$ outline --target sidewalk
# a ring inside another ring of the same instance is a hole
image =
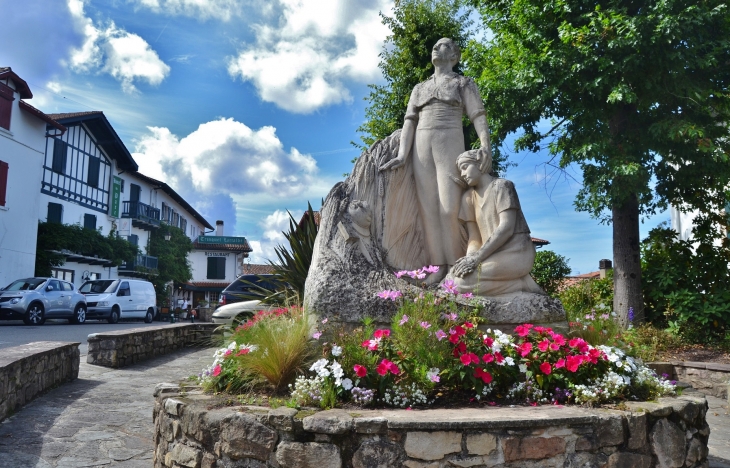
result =
[[[178,382],[206,367],[212,361],[213,349],[180,352],[157,358],[123,369],[110,369],[86,364],[83,355],[78,379],[54,390],[34,401],[0,424],[0,467],[5,468],[72,468],[89,467],[150,468],[152,464],[152,410],[154,402],[152,395],[155,385],[162,382]],[[707,419],[711,429],[709,448],[711,468],[730,468],[730,416],[727,401],[710,396]]]
[[[24,407],[0,424],[0,466],[10,468],[74,468],[104,466],[124,468],[148,468],[152,467],[153,435],[152,411],[154,400],[152,395],[155,385],[161,382],[178,382],[201,370],[212,362],[213,349],[195,349],[159,357],[124,369],[113,369],[89,365],[82,355],[78,379],[53,390]]]

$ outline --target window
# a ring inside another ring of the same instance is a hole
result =
[[[55,280],[49,280],[46,289],[49,291],[61,291],[61,287],[59,282]]]
[[[64,282],[60,282],[63,291],[74,291],[74,286],[70,283],[63,281]]]
[[[97,218],[95,215],[88,214],[84,214],[84,228],[87,229],[96,230],[96,226]]]
[[[124,179],[120,179],[121,183],[120,188],[120,193],[124,193],[125,182]]]
[[[225,279],[225,269],[226,257],[208,257],[207,274],[207,279]]]
[[[127,237],[127,239],[129,242],[136,246],[138,245],[138,235],[134,234],[131,235]]]
[[[96,187],[100,186],[99,185],[100,159],[93,157],[89,157],[88,173],[87,178],[87,182],[89,186]]]
[[[53,153],[52,168],[53,171],[60,174],[65,174],[66,165],[67,159],[67,153],[68,147],[67,143],[61,140],[54,139]]]
[[[14,90],[5,84],[0,83],[0,127],[10,131],[11,112],[14,99]]]
[[[129,283],[125,281],[121,283],[117,296],[131,296],[131,293]]]
[[[139,185],[135,184],[130,184],[130,201],[135,202],[139,201],[140,200],[141,188]]]
[[[61,204],[49,202],[48,205],[47,218],[47,222],[58,223],[62,223],[63,206]]]
[[[0,206],[5,206],[6,204],[7,185],[8,177],[8,171],[9,167],[8,163],[4,162],[5,161],[0,161]]]
[[[74,271],[66,269],[59,269],[55,268],[51,270],[51,275],[52,277],[66,281],[73,282],[74,280]]]

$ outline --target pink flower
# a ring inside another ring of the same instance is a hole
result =
[[[460,295],[465,298],[469,298],[473,297],[473,294],[470,292],[466,293]]]
[[[544,362],[540,365],[540,369],[542,373],[547,375],[551,374],[552,370],[551,364],[548,362]]]
[[[532,349],[532,344],[529,342],[523,342],[517,349],[517,350],[520,354],[522,357],[526,357]]]
[[[399,374],[400,371],[396,364],[386,359],[383,359],[376,369],[376,371],[379,375],[384,376],[389,372],[395,375]]]
[[[430,265],[428,266],[423,268],[422,270],[427,273],[434,273],[438,272],[440,268],[439,266]]]
[[[485,363],[489,363],[493,362],[495,358],[494,355],[490,354],[484,354],[482,357],[483,362]]]
[[[312,337],[317,340],[321,337],[322,333],[323,332],[316,331],[318,332],[313,333]]]
[[[515,332],[519,335],[517,336],[523,337],[529,334],[529,328],[526,327],[522,325],[518,325],[515,329]]]
[[[226,355],[226,357],[232,354],[232,350],[231,349],[227,349],[224,354],[225,357]]]
[[[481,378],[485,384],[489,384],[492,380],[492,375],[489,373],[478,367],[474,370],[474,376],[477,378]]]
[[[566,363],[566,367],[568,371],[572,372],[576,372],[581,364],[583,360],[582,361],[582,356],[574,356],[572,355],[567,357]]]
[[[426,321],[422,321],[421,323],[420,321],[420,325],[423,329],[427,329],[431,327],[431,324]]]
[[[465,328],[469,328],[470,329],[474,327],[474,325],[470,322],[465,322],[464,325]]]
[[[400,326],[402,326],[406,323],[408,322],[409,318],[405,313],[400,320],[399,323]]]
[[[448,336],[443,330],[439,329],[435,334],[435,335],[439,342]]]
[[[220,364],[217,364],[213,370],[213,376],[217,376],[220,375],[222,369]]]
[[[493,338],[487,336],[487,337],[484,338],[483,342],[486,346],[491,348],[493,344],[494,341]]]
[[[385,337],[389,337],[391,333],[390,330],[386,329],[377,329],[379,330],[375,330],[374,335],[373,333],[374,338],[379,339]]]
[[[565,345],[566,344],[566,340],[562,335],[558,334],[553,334],[552,336],[553,342],[561,346]]]
[[[538,349],[542,352],[546,352],[549,347],[550,343],[547,339],[545,339],[539,343],[538,344]]]
[[[378,339],[374,339],[372,340],[366,340],[362,343],[362,347],[366,347],[370,351],[377,351],[380,340]]]
[[[250,351],[250,349],[248,348],[244,348],[240,350],[239,350],[236,355],[237,356],[245,355],[249,353]]]
[[[430,376],[430,380],[433,382],[440,382],[440,378],[438,374],[433,374]]]
[[[363,366],[358,364],[356,364],[353,369],[358,377],[361,378],[365,377],[367,373],[367,369]]]
[[[555,364],[555,366],[554,366],[556,369],[565,367],[565,359],[559,359]]]
[[[450,280],[445,280],[441,285],[441,286],[447,293],[452,294],[458,294],[458,289],[457,291],[456,285],[454,281],[449,279]]]
[[[455,313],[448,313],[450,314],[445,314],[445,317],[452,321],[456,321],[458,317],[459,316]]]
[[[382,363],[378,365],[376,369],[376,371],[380,376],[384,376],[387,375],[388,371],[387,366],[385,365],[381,362]]]
[[[560,349],[560,345],[554,342],[552,343],[550,343],[550,350],[555,351],[559,350]]]
[[[401,278],[403,276],[408,274],[408,271],[404,270],[394,273],[397,278]]]
[[[495,359],[498,364],[501,364],[505,359],[501,353],[499,352],[495,352],[494,355]]]

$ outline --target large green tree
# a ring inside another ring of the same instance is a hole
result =
[[[546,145],[557,166],[565,168],[575,163],[583,172],[583,186],[575,202],[577,208],[613,225],[614,275],[615,286],[614,309],[626,324],[628,309],[633,307],[636,321],[643,318],[639,240],[640,215],[653,213],[671,203],[686,209],[701,209],[701,230],[727,225],[721,213],[729,180],[728,143],[730,64],[730,19],[727,2],[716,0],[472,0],[493,36],[483,44],[470,44],[467,63],[478,64],[478,82],[484,94],[495,140],[502,141],[509,133],[520,132],[515,149],[538,151]]]
[[[163,225],[162,229],[151,231],[148,253],[158,258],[158,274],[149,278],[156,290],[160,304],[167,298],[166,285],[171,281],[177,283],[185,283],[192,278],[191,266],[187,258],[193,247],[192,242],[182,229],[176,227]],[[166,234],[170,234],[170,240],[165,239]]]

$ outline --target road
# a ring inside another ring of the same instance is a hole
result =
[[[164,326],[166,322],[154,322],[147,324],[140,320],[127,322],[123,320],[116,324],[110,324],[105,321],[90,320],[80,325],[70,325],[67,320],[47,320],[45,324],[40,326],[27,326],[20,320],[16,321],[0,321],[0,349],[24,344],[36,341],[57,341],[80,342],[80,352],[82,356],[87,354],[88,345],[87,338],[89,334],[135,328],[158,326]]]

